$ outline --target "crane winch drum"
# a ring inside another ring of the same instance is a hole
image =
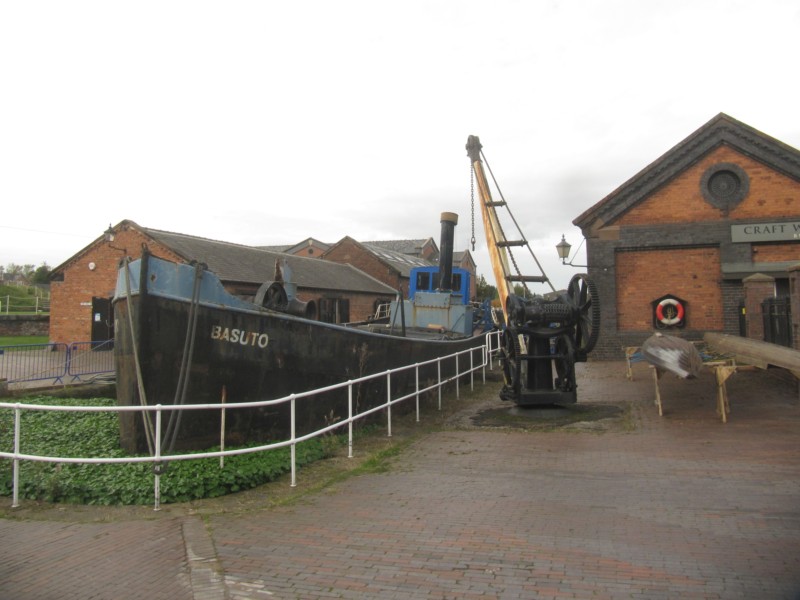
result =
[[[493,200],[483,166],[482,146],[477,136],[469,136],[466,148],[477,185],[489,256],[501,301],[505,310],[500,357],[504,374],[504,385],[500,394],[501,399],[512,401],[521,406],[577,402],[575,362],[584,362],[597,341],[600,325],[600,308],[596,287],[585,274],[575,275],[571,280],[565,293],[556,293],[512,215],[505,198]],[[540,275],[521,274],[511,248],[526,248],[540,271]],[[497,208],[505,208],[509,219],[517,229],[516,238],[508,239]],[[546,300],[542,295],[528,294],[527,283],[548,283],[552,292]],[[525,287],[525,296],[515,293],[515,283]]]

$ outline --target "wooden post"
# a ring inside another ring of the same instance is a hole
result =
[[[633,347],[625,347],[624,349],[627,366],[626,372],[626,376],[629,381],[633,381],[632,363],[631,362],[632,357],[639,351],[640,347],[638,345]]]
[[[727,417],[730,412],[730,407],[726,384],[727,379],[737,371],[737,367],[729,365],[722,365],[713,367],[717,384],[717,413],[720,417],[723,423],[727,423]]]
[[[662,373],[657,367],[651,366],[653,370],[653,377],[655,388],[655,403],[658,409],[659,416],[663,416],[662,405],[659,386],[658,382],[662,374]]]

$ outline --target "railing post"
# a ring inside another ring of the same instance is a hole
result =
[[[18,402],[15,408],[14,451],[15,457],[13,461],[13,484],[12,507],[13,508],[19,507],[19,460],[17,457],[20,451],[20,439],[21,435],[20,426],[21,421],[20,416],[21,413]]]
[[[442,410],[442,391],[441,368],[441,356],[437,360],[437,377],[438,399],[438,410]]]
[[[155,440],[155,453],[153,466],[155,475],[154,480],[154,490],[155,502],[154,511],[160,511],[160,483],[161,461],[161,433],[162,411],[162,405],[157,403],[156,415]]]
[[[352,380],[348,380],[348,458],[353,458],[353,397]]]
[[[420,422],[420,409],[419,376],[419,364],[415,362],[415,387],[416,409],[416,422]]]
[[[469,349],[470,372],[470,390],[474,392],[474,360],[473,349]]]
[[[386,382],[387,388],[387,431],[388,429],[387,437],[392,437],[391,408],[391,370],[387,370],[387,378]]]
[[[227,395],[226,386],[223,384],[221,394],[221,401],[220,430],[220,451],[224,453],[225,447],[225,438],[226,416],[226,411],[225,407]],[[219,463],[220,469],[224,469],[224,455],[219,457]]]
[[[290,426],[291,444],[290,448],[291,458],[291,487],[296,487],[296,441],[295,443],[296,435],[296,409],[295,394],[290,394]]]
[[[455,371],[456,375],[455,379],[456,387],[456,395],[457,399],[460,399],[460,377],[459,356],[457,353],[455,356]]]

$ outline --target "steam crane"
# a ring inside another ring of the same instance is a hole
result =
[[[565,293],[557,293],[535,256],[498,188],[499,201],[493,200],[483,164],[486,160],[478,136],[469,136],[466,147],[479,193],[480,205],[489,255],[501,303],[504,308],[504,319],[500,356],[505,382],[499,397],[522,406],[573,403],[577,401],[575,363],[584,362],[597,341],[600,323],[600,308],[596,288],[585,274],[573,276]],[[522,274],[512,252],[514,248],[527,250],[538,270],[539,274]],[[530,292],[528,283],[548,284],[553,300]],[[511,222],[516,230],[516,239],[508,239],[497,209],[505,209],[506,213],[503,223]]]

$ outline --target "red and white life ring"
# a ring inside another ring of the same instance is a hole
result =
[[[656,318],[663,324],[668,326],[671,325],[675,325],[682,322],[685,314],[684,306],[677,300],[673,298],[667,298],[659,302],[656,308]],[[665,306],[675,306],[675,316],[671,317],[665,316],[664,311]]]

